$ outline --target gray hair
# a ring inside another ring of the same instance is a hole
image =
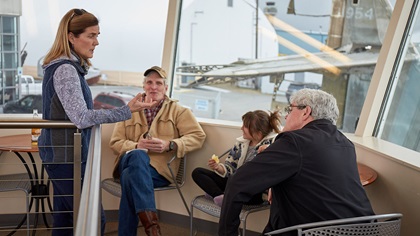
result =
[[[311,115],[315,120],[322,119],[326,119],[331,121],[335,126],[339,115],[339,111],[336,100],[332,95],[328,93],[321,90],[311,89],[301,89],[291,96],[290,100],[292,104],[299,105],[303,105],[311,107]]]

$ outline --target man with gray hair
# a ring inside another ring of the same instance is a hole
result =
[[[269,222],[264,229],[264,233],[278,229],[299,224],[336,219],[369,215],[374,215],[373,210],[361,183],[358,172],[354,145],[337,129],[336,124],[339,112],[335,97],[323,91],[311,89],[301,89],[291,97],[291,104],[285,108],[286,114],[286,123],[282,132],[276,137],[276,141],[261,152],[251,161],[244,164],[228,181],[224,198],[219,226],[219,235],[237,235],[239,224],[239,216],[242,206],[254,195],[271,187],[271,205]]]

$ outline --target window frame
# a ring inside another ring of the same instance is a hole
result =
[[[397,68],[398,63],[395,61],[401,59],[400,48],[404,39],[404,33],[406,29],[407,22],[409,21],[412,8],[414,4],[415,0],[397,0],[385,37],[372,78],[370,86],[363,106],[358,124],[355,133],[356,136],[366,137],[373,136],[383,104],[386,96],[389,82],[395,74],[394,72]]]
[[[396,59],[398,56],[404,33],[407,23],[410,19],[410,15],[413,6],[416,0],[397,0],[395,5],[378,59],[361,113],[357,127],[354,134],[346,134],[356,145],[365,148],[371,149],[393,159],[409,164],[414,167],[420,169],[420,153],[408,149],[377,138],[373,136],[378,119],[385,98],[389,82],[392,77],[396,68]],[[163,47],[162,66],[169,69],[169,94],[172,95],[173,86],[173,80],[178,32],[180,20],[180,11],[182,4],[182,0],[169,1],[169,3],[164,48]],[[221,121],[205,119],[197,119],[205,123],[216,124]]]

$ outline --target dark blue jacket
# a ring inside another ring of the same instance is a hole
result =
[[[53,163],[73,162],[74,154],[73,153],[74,133],[81,132],[82,144],[82,163],[86,163],[91,133],[91,128],[81,129],[83,130],[71,129],[48,129],[42,129],[41,135],[38,140],[39,150],[42,161],[43,160],[44,164]],[[67,63],[73,65],[78,72],[84,98],[88,109],[93,109],[93,102],[91,93],[87,83],[84,77],[87,72],[83,67],[71,60],[62,60],[45,68],[42,91],[43,99],[43,119],[47,120],[70,121],[58,97],[54,88],[54,82],[53,77],[54,73],[59,66]]]

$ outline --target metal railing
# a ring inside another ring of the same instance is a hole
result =
[[[83,236],[100,235],[101,225],[100,219],[101,209],[100,205],[101,199],[101,130],[100,125],[95,125],[92,130],[86,167],[79,210],[77,218],[77,223],[74,231],[74,235],[79,236]]]
[[[73,194],[74,204],[73,215],[74,219],[73,222],[78,222],[74,226],[74,235],[80,236],[89,235],[99,235],[100,233],[100,193],[100,178],[101,156],[101,129],[100,125],[96,125],[92,128],[92,132],[83,184],[83,189],[81,192],[81,178],[73,178],[74,184],[74,190]],[[6,120],[0,120],[0,129],[52,128],[65,128],[72,129],[76,128],[73,123],[65,121],[49,121],[30,118],[32,119]],[[74,176],[81,176],[81,133],[77,132],[74,135]]]

